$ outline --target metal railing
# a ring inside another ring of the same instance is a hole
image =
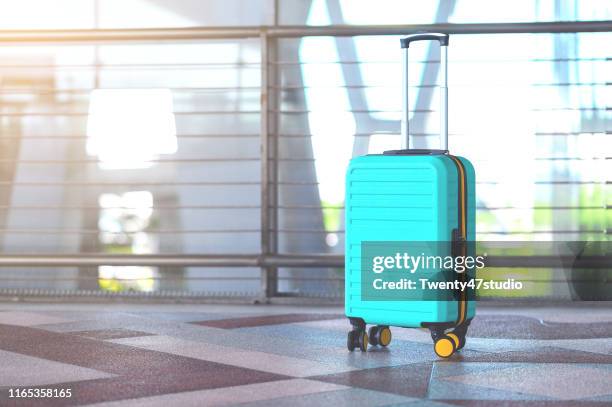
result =
[[[455,34],[575,33],[612,31],[612,21],[583,21],[579,22],[550,22],[483,24],[441,24],[394,26],[344,26],[316,27],[309,26],[291,27],[281,26],[230,28],[136,29],[40,31],[0,31],[0,45],[43,44],[127,44],[188,42],[205,40],[258,39],[260,46],[260,63],[255,65],[260,69],[260,86],[249,89],[259,92],[260,108],[247,113],[260,115],[260,134],[243,134],[235,137],[259,138],[260,157],[242,158],[204,157],[160,159],[158,163],[248,160],[260,163],[260,181],[223,182],[223,185],[250,185],[259,187],[260,205],[238,205],[235,209],[259,209],[260,225],[258,229],[159,230],[154,233],[259,233],[260,252],[240,255],[194,255],[188,254],[146,255],[85,254],[79,253],[55,255],[13,254],[0,255],[0,267],[68,267],[109,266],[232,267],[251,267],[261,269],[259,300],[267,301],[278,296],[278,270],[285,267],[316,268],[342,268],[344,263],[343,256],[306,254],[283,255],[278,252],[278,234],[283,232],[296,233],[325,233],[319,229],[284,229],[278,226],[278,210],[284,206],[278,202],[279,185],[303,185],[308,182],[279,181],[279,161],[313,161],[308,157],[279,157],[278,140],[284,137],[309,137],[310,135],[281,135],[276,121],[281,113],[306,114],[308,110],[288,112],[280,109],[279,93],[289,87],[280,87],[278,67],[284,62],[278,60],[278,40],[314,36],[330,36],[335,37],[397,35],[419,30],[437,31]],[[0,289],[0,295],[51,295],[50,291]],[[110,181],[98,183],[73,181],[65,181],[65,186],[122,186],[126,183]],[[33,89],[27,92],[72,93],[89,92],[90,89]],[[21,160],[21,164],[67,164],[63,160],[38,159],[34,160]],[[529,265],[524,261],[517,263],[509,259],[492,259],[493,264],[510,267],[514,264]],[[211,111],[180,112],[179,114],[231,114],[237,112]],[[39,211],[60,208],[32,205],[16,209]],[[47,186],[43,181],[27,183],[7,181],[7,185]],[[144,183],[150,186],[177,185],[174,180]],[[185,186],[215,185],[215,182],[178,182]],[[195,294],[177,291],[167,295],[175,297],[191,297]],[[100,208],[75,205],[62,207],[66,209],[83,210]],[[83,135],[60,135],[55,137],[66,139],[85,139]],[[53,229],[28,230],[22,233],[54,233]],[[192,205],[192,209],[213,210],[216,206]],[[23,89],[1,89],[0,93],[22,93]],[[85,230],[80,229],[73,232],[99,234],[97,229]],[[87,112],[65,111],[65,115],[83,115]],[[537,259],[537,267],[548,264],[545,259]],[[79,161],[86,164],[98,162],[92,159]],[[22,139],[45,139],[34,135]],[[542,161],[557,159],[553,157],[541,157]],[[41,115],[47,114],[31,112],[20,114]],[[232,91],[224,86],[216,91]],[[178,138],[199,137],[185,134]],[[8,233],[21,233],[16,229],[10,229]],[[366,138],[370,133],[355,134]],[[155,209],[174,208],[161,205]],[[138,294],[125,293],[127,298]],[[360,61],[341,61],[346,64]],[[2,163],[14,159],[0,159]],[[190,90],[178,88],[174,91]],[[318,206],[308,209],[322,209]]]

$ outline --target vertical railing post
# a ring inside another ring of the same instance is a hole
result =
[[[273,255],[278,253],[279,227],[279,173],[278,169],[279,161],[279,136],[280,106],[279,87],[280,83],[278,66],[277,62],[278,58],[278,37],[268,37],[267,61],[268,65],[268,130],[271,137],[270,156],[271,162],[269,162],[270,188],[269,204],[270,224],[270,231],[269,238],[270,251]],[[267,286],[269,298],[278,295],[278,267],[269,267],[267,270],[268,281]],[[279,0],[274,0],[272,5],[273,11],[273,27],[279,26]]]
[[[260,88],[260,145],[261,183],[260,190],[261,194],[260,203],[260,249],[263,256],[269,254],[270,250],[270,223],[269,202],[270,198],[269,189],[269,127],[268,70],[269,66],[268,61],[268,44],[269,38],[264,28],[260,35],[260,53],[261,57],[260,62],[261,79]],[[260,296],[264,299],[268,299],[268,268],[261,266],[261,291]]]
[[[278,38],[269,36],[267,57],[268,61],[268,124],[270,148],[269,160],[269,171],[270,181],[269,185],[270,193],[269,199],[270,225],[270,251],[273,255],[278,253],[279,237],[279,173],[278,169],[279,161],[279,136],[280,106],[279,87],[280,83],[278,66],[277,62],[278,42]],[[271,267],[267,269],[268,277],[268,292],[269,296],[276,296],[278,292],[278,267]]]
[[[277,230],[277,173],[277,140],[273,136],[276,132],[275,120],[277,116],[274,106],[276,100],[275,95],[276,90],[274,86],[276,79],[275,66],[272,62],[275,49],[275,39],[270,37],[264,28],[260,34],[261,60],[260,111],[260,150],[261,172],[261,208],[260,215],[261,219],[260,236],[261,254],[264,256],[277,253],[277,240],[276,236]],[[276,267],[261,266],[261,296],[263,301],[267,301],[271,297],[276,295],[278,283]]]

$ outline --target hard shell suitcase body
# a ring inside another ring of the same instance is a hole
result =
[[[467,250],[465,242],[475,241],[475,175],[473,166],[467,159],[450,155],[447,150],[447,79],[446,54],[448,34],[414,34],[402,40],[404,51],[404,94],[402,132],[405,137],[406,149],[358,157],[351,160],[346,177],[345,313],[354,328],[348,335],[348,349],[352,350],[357,347],[366,350],[368,344],[387,346],[391,339],[390,326],[422,328],[430,328],[436,354],[446,358],[463,346],[468,325],[475,313],[475,303],[464,294],[457,293],[457,300],[366,301],[362,299],[361,283],[361,248],[363,242],[416,241],[464,243],[461,250]],[[440,41],[442,74],[441,97],[441,126],[442,146],[440,150],[408,150],[407,65],[408,46],[410,41],[432,39]],[[374,325],[367,333],[365,325]]]

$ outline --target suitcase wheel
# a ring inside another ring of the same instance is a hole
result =
[[[455,333],[451,332],[445,334],[452,339],[455,345],[455,347],[458,351],[460,349],[460,345],[461,343],[460,339]]]
[[[357,340],[357,335],[356,335],[358,331],[354,330],[352,330],[348,332],[347,343],[347,347],[350,352],[354,351]]]
[[[378,334],[380,327],[378,326],[373,326],[369,328],[368,333],[369,340],[369,344],[373,346],[377,346],[379,343],[378,338]]]
[[[347,346],[348,350],[352,352],[355,348],[359,348],[363,352],[367,352],[368,343],[369,339],[368,338],[368,334],[363,330],[352,330],[348,333],[347,342]]]
[[[388,326],[371,326],[368,332],[369,340],[370,345],[375,346],[379,345],[385,347],[389,345],[391,341],[391,332]]]
[[[460,335],[462,334],[454,332],[450,332],[446,334],[454,341],[455,345],[457,351],[461,350],[465,345],[466,341],[465,335]]]
[[[359,347],[362,352],[366,352],[368,347],[368,334],[364,331],[363,331],[359,333],[358,341],[359,339]]]
[[[390,343],[392,338],[391,331],[388,327],[382,327],[379,329],[378,336],[379,334],[378,340],[379,344],[384,347],[388,346]]]
[[[457,349],[455,342],[449,335],[444,335],[435,341],[434,346],[434,351],[439,357],[446,358],[450,357]]]

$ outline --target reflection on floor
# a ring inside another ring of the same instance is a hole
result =
[[[346,335],[349,325],[340,308],[268,306],[160,305],[82,305],[0,304],[0,405],[77,405],[98,403],[105,406],[207,406],[230,405],[262,406],[379,405],[457,405],[608,406],[612,404],[612,307],[604,305],[564,307],[511,307],[480,304],[479,312],[471,327],[465,349],[448,360],[439,360],[433,352],[429,333],[420,330],[395,328],[389,349],[372,348],[366,353],[346,351]],[[72,397],[68,399],[9,399],[9,388],[71,389]]]

